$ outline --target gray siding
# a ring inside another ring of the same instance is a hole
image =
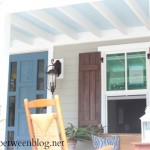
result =
[[[97,51],[97,47],[92,48],[92,46],[90,49],[90,45],[86,44],[84,48],[83,49],[83,44],[82,46],[78,45],[69,46],[55,47],[54,52],[54,58],[63,58],[64,60],[64,78],[62,79],[57,80],[57,86],[56,90],[54,94],[58,94],[60,97],[61,104],[62,108],[62,111],[65,125],[66,127],[67,123],[73,123],[76,127],[78,124],[78,69],[79,53],[92,52]],[[82,142],[78,142],[77,147],[76,149],[79,150],[84,149],[88,150],[92,150],[94,149],[91,142],[89,143]],[[85,146],[86,144],[86,148]]]
[[[64,78],[62,79],[58,79],[57,82],[57,87],[55,93],[56,95],[57,93],[60,97],[62,108],[65,125],[70,122],[77,126],[78,124],[78,69],[79,53],[81,53],[97,51],[97,47],[93,48],[88,48],[88,47],[84,49],[79,46],[64,46],[60,47],[55,47],[54,52],[54,58],[63,58],[64,60]]]

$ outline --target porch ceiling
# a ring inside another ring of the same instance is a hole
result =
[[[60,6],[55,5],[51,7],[38,10],[36,10],[17,12],[12,14],[11,31],[11,38],[12,46],[14,41],[20,41],[30,45],[34,44],[37,39],[41,39],[53,45],[58,45],[74,43],[90,42],[99,41],[104,41],[122,39],[127,39],[141,37],[150,37],[150,19],[149,4],[149,0],[96,0],[94,1],[87,1],[84,3],[78,3]]]

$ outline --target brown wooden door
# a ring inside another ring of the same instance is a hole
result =
[[[86,126],[91,125],[96,126],[100,123],[101,115],[100,117],[101,108],[100,110],[101,106],[100,100],[101,98],[101,65],[100,66],[101,61],[100,60],[101,56],[100,52],[95,52],[91,53],[83,53],[79,54],[79,103],[78,101],[79,107],[79,112],[78,116],[79,120],[79,126]]]

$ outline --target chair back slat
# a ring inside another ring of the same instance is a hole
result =
[[[28,108],[35,108],[44,107],[51,106],[55,106],[55,100],[47,99],[39,99],[37,100],[33,100],[29,102],[28,103]],[[25,101],[27,100],[26,98]]]

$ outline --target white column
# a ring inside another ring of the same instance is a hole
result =
[[[55,47],[51,46],[48,51],[48,65],[51,65],[51,59],[53,59],[54,48]],[[51,91],[47,90],[47,97],[48,99],[52,99],[53,97]],[[47,109],[47,113],[53,112],[52,111],[52,107],[48,107]]]
[[[5,119],[6,119],[6,115],[7,97],[8,83],[8,79],[9,61],[9,53],[10,29],[10,15],[5,13],[4,8],[3,9],[2,4],[0,4],[0,107],[0,119],[4,118]],[[2,122],[0,122],[0,140],[4,141],[5,139],[5,126],[6,120]]]

